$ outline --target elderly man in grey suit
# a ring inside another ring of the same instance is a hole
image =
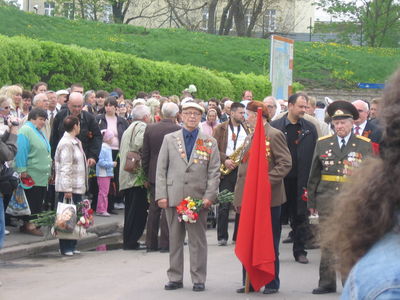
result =
[[[198,125],[204,112],[204,108],[194,102],[187,102],[182,106],[184,127],[180,130],[166,135],[162,144],[157,162],[156,183],[156,199],[160,207],[165,208],[169,228],[170,248],[170,266],[167,272],[169,281],[165,286],[165,290],[174,290],[183,287],[183,252],[185,235],[187,230],[188,234],[190,260],[190,269],[193,286],[193,291],[204,291],[207,267],[207,245],[206,234],[208,209],[216,199],[218,191],[220,173],[219,172],[220,161],[217,143],[215,139],[199,131]],[[203,206],[196,223],[179,222],[176,206],[187,196],[203,200]]]

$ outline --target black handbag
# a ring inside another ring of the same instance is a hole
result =
[[[0,165],[1,170],[0,173],[0,192],[6,195],[11,195],[13,192],[17,187],[19,183],[19,176],[17,172],[15,170],[4,163]]]

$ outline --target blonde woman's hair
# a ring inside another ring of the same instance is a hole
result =
[[[13,97],[18,94],[19,94],[22,96],[23,89],[18,85],[12,85],[8,86],[3,86],[0,90],[0,95],[4,95],[10,98],[11,99],[11,103],[12,109],[16,110],[16,105],[13,100]],[[19,108],[22,109],[22,100],[19,105]]]

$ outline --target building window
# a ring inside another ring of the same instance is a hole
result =
[[[74,17],[74,7],[73,3],[69,2],[64,2],[63,5],[64,17],[66,17],[68,19],[73,19]]]
[[[55,3],[53,2],[44,2],[44,15],[49,16],[54,16],[55,12]]]
[[[93,10],[93,6],[90,2],[90,4],[85,4],[85,15],[86,19],[93,20],[95,20],[94,9]]]
[[[204,7],[202,10],[202,18],[201,29],[207,31],[208,29],[209,10],[208,7]]]
[[[267,32],[274,32],[277,30],[276,17],[276,10],[272,9],[268,9],[270,10],[266,10],[264,17],[264,30]]]
[[[103,6],[103,10],[102,21],[105,23],[112,23],[113,19],[112,17],[113,15],[112,10],[112,6],[107,4]]]

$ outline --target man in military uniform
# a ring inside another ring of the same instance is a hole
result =
[[[318,140],[314,153],[308,184],[308,209],[312,215],[318,214],[321,220],[325,218],[330,214],[334,202],[334,198],[340,190],[342,185],[367,156],[372,153],[372,148],[370,140],[362,136],[355,135],[352,130],[354,121],[359,118],[359,114],[356,108],[351,103],[344,101],[334,101],[327,109],[328,114],[332,118],[335,134],[323,137]],[[336,292],[336,277],[333,259],[329,249],[321,249],[321,259],[319,271],[320,275],[319,284],[317,288],[312,291],[313,294],[319,294],[332,293]]]

